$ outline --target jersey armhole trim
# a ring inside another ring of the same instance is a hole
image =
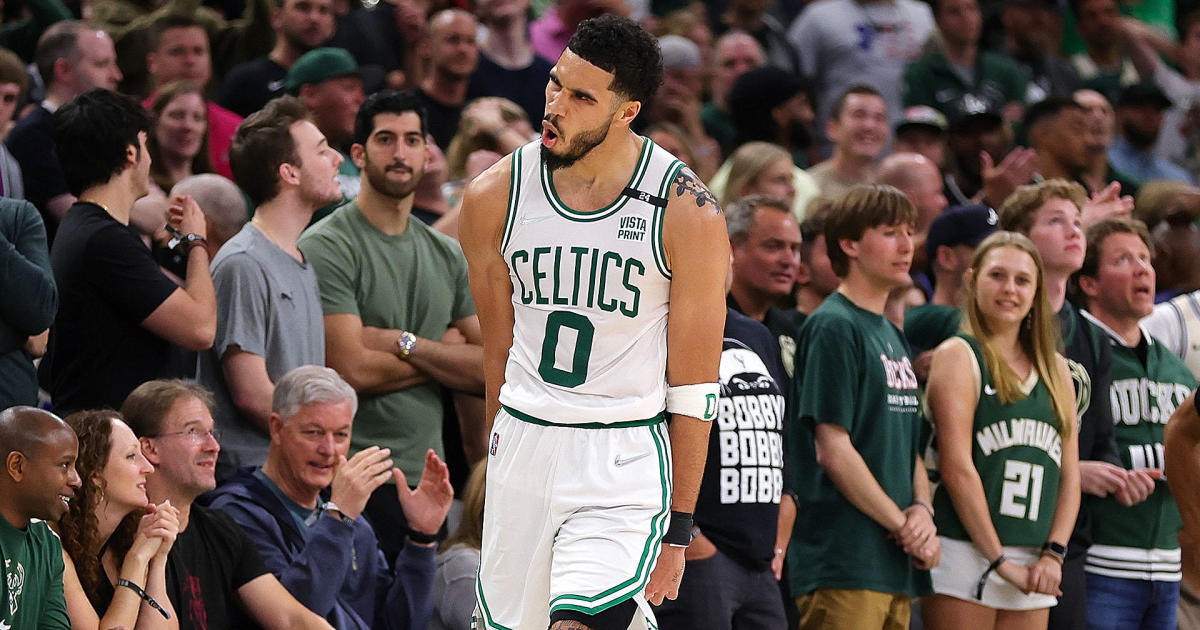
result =
[[[971,357],[971,363],[975,397],[976,401],[981,400],[982,380],[982,372],[979,363],[979,357],[966,339],[956,335],[950,338],[965,347]]]
[[[524,147],[520,147],[511,154],[512,158],[510,165],[510,188],[500,249],[501,253],[507,250],[515,224],[519,200],[519,192],[521,184],[521,177],[522,163],[521,158]]]
[[[657,269],[665,278],[670,279],[672,274],[667,262],[663,233],[666,207],[656,207],[653,216],[653,223],[651,232],[652,240],[652,248]],[[682,161],[676,160],[668,167],[658,190],[658,197],[667,198],[668,191],[670,184],[685,165]]]

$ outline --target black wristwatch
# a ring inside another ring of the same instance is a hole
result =
[[[1047,553],[1061,560],[1065,559],[1067,551],[1067,547],[1059,543],[1052,541],[1048,541],[1042,545],[1042,552]]]

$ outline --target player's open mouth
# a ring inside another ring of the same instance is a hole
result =
[[[557,141],[559,136],[557,130],[547,121],[543,121],[542,144],[548,148],[552,148]]]

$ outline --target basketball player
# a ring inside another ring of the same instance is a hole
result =
[[[473,181],[465,191],[461,235],[484,339],[488,418],[492,418],[478,600],[479,627],[494,630],[615,630],[652,627],[653,617],[648,605],[677,595],[707,448],[709,421],[715,415],[729,249],[724,219],[713,196],[682,162],[628,128],[661,81],[661,58],[655,40],[632,21],[608,15],[583,22],[550,73],[542,138],[521,148]],[[663,410],[671,416],[669,438]]]

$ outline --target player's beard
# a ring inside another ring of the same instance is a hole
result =
[[[584,157],[605,140],[610,128],[608,123],[605,123],[594,129],[579,132],[567,146],[565,154],[561,155],[555,154],[543,144],[541,148],[541,157],[550,172],[571,166],[580,159]]]
[[[423,175],[423,171],[410,166],[411,176],[407,181],[395,182],[388,179],[387,168],[375,163],[368,156],[365,160],[363,172],[372,188],[384,195],[394,199],[402,199],[414,193]]]

